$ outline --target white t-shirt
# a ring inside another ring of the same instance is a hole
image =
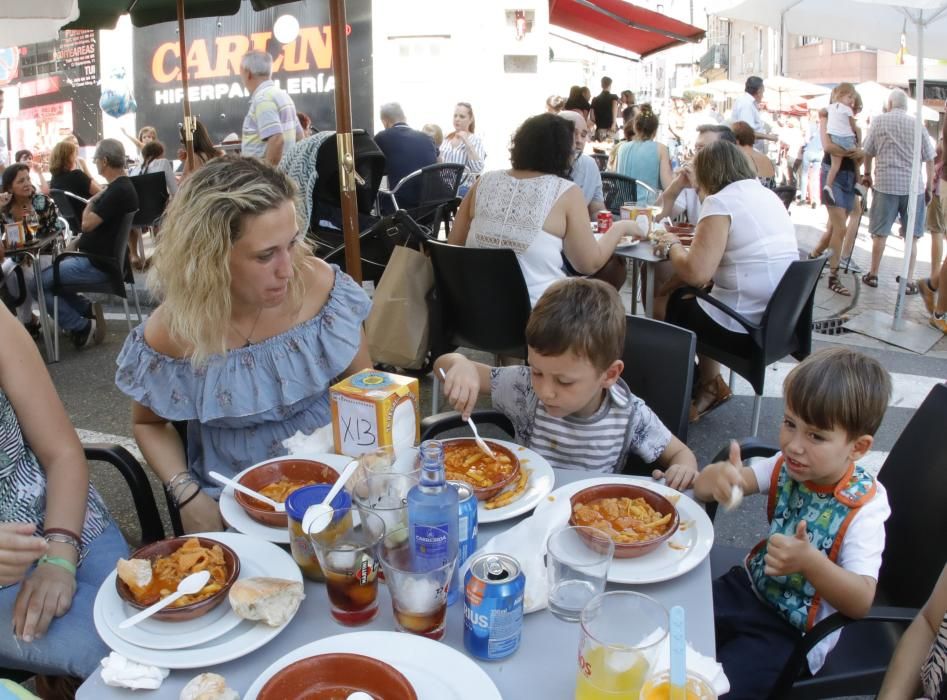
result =
[[[843,103],[836,102],[829,105],[827,109],[828,116],[827,121],[827,133],[835,136],[850,137],[854,137],[855,133],[852,128],[850,120],[854,118],[854,113],[852,109]]]
[[[696,188],[685,187],[681,191],[672,206],[671,216],[676,217],[686,213],[688,223],[695,224],[699,220],[701,205]]]
[[[758,104],[753,96],[745,92],[734,100],[734,104],[731,113],[730,125],[738,121],[742,121],[750,125],[756,133],[764,133],[765,126],[759,110]],[[767,141],[760,139],[755,141],[754,145],[754,149],[763,153],[766,153]]]
[[[730,220],[730,228],[725,250],[713,277],[714,285],[711,295],[754,323],[759,322],[772,294],[790,263],[800,258],[793,223],[781,200],[755,178],[738,181],[705,198],[700,209],[700,220],[710,216],[726,215]],[[697,300],[707,314],[726,329],[737,332],[747,332],[737,322],[708,303]]]
[[[876,491],[872,499],[862,506],[852,519],[843,537],[836,564],[848,571],[877,580],[885,544],[885,531],[884,524],[891,512],[885,488],[881,482],[876,480]],[[841,632],[837,631],[818,643],[809,653],[807,659],[811,673],[816,674],[821,668],[827,656],[837,642]],[[773,469],[781,452],[771,458],[751,464],[761,494],[768,493]],[[817,613],[815,624],[837,611],[827,601],[823,600]]]

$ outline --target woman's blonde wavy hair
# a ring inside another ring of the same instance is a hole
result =
[[[161,301],[163,316],[172,339],[188,348],[188,357],[194,365],[203,364],[210,356],[226,354],[226,340],[231,318],[230,272],[229,260],[233,245],[239,239],[245,217],[261,215],[289,200],[295,204],[298,229],[303,230],[300,214],[301,200],[295,182],[284,173],[255,158],[222,157],[210,161],[185,180],[167,208],[152,261],[148,284]],[[311,246],[301,238],[292,250],[294,277],[289,282],[288,297],[296,309],[301,306],[305,290],[302,273],[312,252]]]

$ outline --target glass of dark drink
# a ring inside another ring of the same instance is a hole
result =
[[[326,588],[330,603],[330,613],[342,625],[355,626],[367,623],[378,614],[377,596],[379,568],[375,550],[384,533],[384,523],[378,515],[369,512],[361,515],[361,523],[356,527],[349,518],[347,525],[344,519],[336,521],[341,525],[331,527],[319,533],[310,533],[310,538],[325,577]]]
[[[447,590],[456,562],[457,551],[450,552],[446,560],[432,561],[429,557],[420,556],[413,546],[409,528],[399,528],[386,533],[378,547],[378,554],[383,567],[391,598],[396,625],[399,630],[438,640],[442,639],[446,631]],[[434,532],[440,528],[429,528]]]

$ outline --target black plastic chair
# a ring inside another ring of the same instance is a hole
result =
[[[595,162],[600,172],[604,172],[607,168],[608,160],[609,156],[605,153],[601,153],[593,152],[591,156]]]
[[[106,257],[75,251],[69,251],[59,254],[53,262],[54,328],[55,337],[54,350],[54,360],[59,362],[58,296],[67,292],[79,293],[84,292],[112,294],[122,299],[129,332],[132,328],[127,297],[126,284],[131,285],[139,323],[142,319],[138,296],[128,257],[128,241],[136,211],[124,215],[113,239],[112,254]],[[110,278],[99,284],[64,284],[60,277],[60,267],[63,261],[74,257],[81,257],[105,263]]]
[[[773,190],[783,203],[786,209],[789,210],[790,206],[795,200],[796,193],[797,191],[795,187],[787,185],[777,187]]]
[[[166,177],[163,172],[154,172],[133,176],[129,178],[136,190],[139,202],[139,208],[133,222],[134,227],[147,228],[153,228],[163,214],[171,195],[168,190]]]
[[[96,443],[83,445],[87,461],[99,461],[109,463],[119,471],[127,484],[132,496],[140,528],[142,545],[164,539],[165,534],[161,519],[148,477],[140,464],[126,448],[116,444],[103,444]]]
[[[525,327],[531,311],[529,295],[515,252],[508,249],[488,249],[468,248],[430,240],[426,245],[432,260],[439,317],[431,326],[442,329],[440,338],[432,338],[433,343],[442,343],[444,352],[461,346],[488,352],[493,355],[526,358]],[[436,414],[438,382],[436,377],[432,404]]]
[[[0,299],[11,312],[14,312],[16,308],[23,304],[26,299],[26,288],[25,277],[22,269],[18,264],[11,270],[11,274],[16,278],[18,291],[17,296],[11,296],[8,291],[5,278],[0,275]]]
[[[649,318],[629,315],[625,318],[627,322],[623,358],[624,366],[622,377],[634,395],[642,399],[672,433],[686,445],[694,371],[694,361],[697,341],[694,333],[686,329]],[[653,467],[646,464],[636,455],[630,454],[627,459],[623,471],[630,474],[650,475]]]
[[[837,612],[815,625],[800,641],[770,696],[771,700],[805,700],[877,693],[899,638],[929,596],[947,560],[947,541],[939,534],[947,531],[947,510],[943,506],[947,496],[947,453],[942,446],[940,433],[947,408],[947,384],[934,386],[894,444],[878,474],[878,479],[885,487],[892,513],[885,525],[886,543],[873,606],[865,618],[853,620]],[[818,674],[813,677],[806,672],[806,655],[819,641],[840,628],[842,633],[837,644]],[[712,573],[716,576],[741,563],[746,552],[733,547],[714,545],[711,554]],[[742,459],[773,456],[779,448],[752,440],[741,441]],[[726,461],[729,451],[728,445],[713,460]]]
[[[669,301],[666,316],[667,322],[679,325],[680,306],[688,296],[697,296],[735,320],[746,329],[746,333],[727,332],[728,342],[719,346],[712,345],[697,335],[697,352],[721,363],[749,381],[755,392],[752,421],[752,435],[756,435],[767,366],[789,355],[801,361],[811,353],[812,311],[815,288],[827,258],[823,256],[812,260],[795,261],[791,263],[774,291],[759,323],[754,323],[711,296],[706,290],[689,287],[676,289]]]
[[[431,227],[436,233],[438,229],[432,227],[440,207],[453,203],[457,196],[457,192],[463,176],[464,165],[454,163],[437,163],[419,169],[402,178],[392,190],[378,190],[378,211],[385,211],[385,205],[390,201],[390,208],[396,209],[403,208],[420,224]]]
[[[634,202],[638,200],[637,185],[636,179],[611,171],[601,172],[604,199],[606,208],[616,216],[621,214],[620,207],[627,202]]]
[[[51,188],[49,192],[50,196],[56,205],[60,215],[67,223],[73,235],[79,235],[81,232],[81,213],[84,209],[87,200],[70,192],[64,190]]]

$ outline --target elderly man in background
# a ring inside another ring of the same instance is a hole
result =
[[[108,281],[115,252],[115,237],[120,235],[124,216],[138,209],[139,204],[135,188],[125,171],[126,155],[122,143],[114,139],[104,139],[97,146],[93,160],[99,174],[109,184],[90,199],[83,212],[81,223],[82,233],[78,242],[78,251],[91,257],[68,257],[59,264],[59,277],[63,284],[94,284]],[[105,319],[101,306],[76,293],[66,293],[59,296],[59,325],[71,336],[76,349],[82,348],[92,343],[101,343],[106,333]],[[53,266],[43,270],[42,281],[47,311],[53,316]]]
[[[731,114],[730,124],[741,121],[745,122],[753,128],[755,137],[754,149],[765,155],[767,148],[766,141],[777,142],[779,137],[775,134],[765,133],[765,126],[760,113],[758,104],[762,101],[764,93],[764,84],[763,79],[757,76],[749,76],[745,82],[745,92],[735,99]]]
[[[869,215],[869,232],[872,237],[871,269],[861,279],[868,286],[877,287],[879,267],[886,245],[886,239],[895,220],[899,217],[906,228],[911,197],[910,192],[913,162],[913,148],[916,118],[906,113],[907,97],[903,91],[896,89],[889,94],[886,112],[873,118],[863,146],[865,154],[863,184],[874,189]],[[927,133],[922,129],[921,148],[921,161],[926,165],[926,189],[915,197],[916,214],[913,234],[916,240],[923,235],[925,216],[925,203],[931,199],[934,185],[934,147]],[[918,294],[918,288],[913,279],[917,245],[912,247],[906,294]],[[871,166],[874,162],[874,177]]]
[[[305,137],[292,98],[272,80],[272,57],[264,51],[248,51],[241,60],[241,76],[246,89],[251,93],[249,109],[243,123],[241,155],[259,158],[274,166],[278,166],[283,152]]]
[[[385,173],[388,178],[388,190],[394,190],[404,177],[424,167],[437,163],[438,152],[433,140],[429,135],[408,126],[404,112],[400,104],[393,102],[382,105],[380,112],[380,119],[385,129],[375,134],[375,141],[385,155]],[[420,194],[419,182],[411,181],[397,195],[398,206],[402,209],[411,209],[417,206]]]
[[[599,211],[605,208],[603,189],[600,172],[594,159],[583,153],[589,136],[588,123],[581,113],[573,110],[563,110],[559,115],[572,123],[574,128],[574,154],[575,158],[572,166],[571,179],[582,191],[588,209],[590,220],[595,220]]]

